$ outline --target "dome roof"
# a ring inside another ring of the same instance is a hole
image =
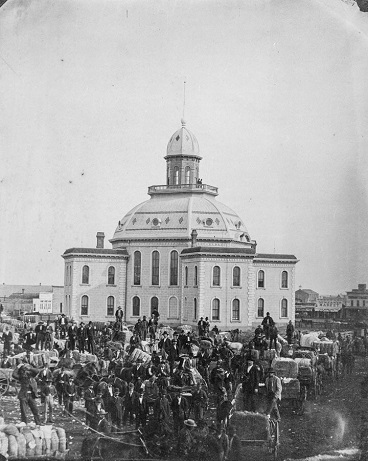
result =
[[[163,238],[168,239],[189,238],[193,229],[197,229],[198,239],[238,241],[241,246],[251,240],[242,220],[233,210],[216,200],[214,196],[206,194],[180,194],[154,195],[148,200],[140,204],[127,213],[118,224],[111,243],[121,240]]]
[[[199,156],[199,145],[197,140],[193,133],[188,130],[185,125],[185,121],[182,119],[182,127],[173,134],[170,139],[167,148],[167,156],[176,155],[190,155]]]

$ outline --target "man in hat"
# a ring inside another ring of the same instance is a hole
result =
[[[273,419],[280,422],[280,415],[277,402],[281,400],[282,386],[280,378],[276,376],[275,371],[272,367],[268,371],[268,376],[265,381],[266,396],[267,400],[267,405],[266,414],[270,417],[274,416]]]
[[[201,337],[204,335],[205,329],[205,322],[203,318],[204,317],[201,317],[198,323],[198,336]]]
[[[65,408],[65,413],[72,415],[73,413],[74,401],[76,397],[76,390],[77,392],[76,386],[74,382],[74,378],[71,376],[66,375],[65,379],[64,388],[64,393],[63,397]]]
[[[103,409],[102,409],[97,413],[98,421],[96,429],[99,433],[103,433],[104,434],[109,435],[111,431],[110,425],[107,419],[106,418],[107,412]]]
[[[85,351],[85,345],[87,336],[87,332],[85,327],[84,322],[80,322],[80,326],[77,331],[78,347],[80,353],[84,353]]]
[[[138,398],[136,399],[135,414],[136,419],[135,424],[135,430],[139,429],[140,426],[145,427],[146,425],[149,409],[147,399],[144,394],[144,389],[141,387],[138,392]]]
[[[205,411],[208,406],[208,397],[207,393],[203,388],[201,383],[199,382],[196,387],[192,395],[192,402],[194,410],[194,419],[198,422],[203,420]]]
[[[36,349],[38,350],[42,350],[44,349],[44,345],[47,328],[46,323],[41,321],[40,321],[36,327],[35,326],[36,340]]]
[[[128,386],[128,391],[125,396],[124,401],[123,425],[126,425],[128,417],[129,417],[130,425],[133,425],[135,412],[136,402],[138,395],[136,391],[134,389],[134,385],[131,381]]]
[[[292,342],[293,336],[294,338],[294,333],[295,329],[293,324],[291,320],[290,320],[286,328],[286,332],[288,344],[291,344]]]
[[[69,325],[68,332],[69,344],[69,348],[71,351],[75,350],[77,333],[78,331],[77,323],[74,320],[70,326]]]
[[[189,411],[189,405],[187,399],[183,395],[183,390],[181,389],[178,395],[174,397],[171,403],[171,408],[173,416],[173,425],[174,433],[177,435],[179,431],[183,428],[184,422],[187,418]]]
[[[124,314],[122,309],[121,306],[118,306],[117,311],[116,309],[115,316],[116,322],[120,323],[120,324],[122,323]]]
[[[162,339],[159,342],[158,347],[161,351],[164,358],[166,358],[170,352],[170,351],[172,344],[167,332],[168,331],[164,331],[162,335]]]
[[[19,369],[19,375],[20,389],[18,394],[18,398],[20,403],[21,418],[22,422],[27,423],[27,414],[26,409],[28,405],[34,417],[35,425],[40,425],[41,423],[36,402],[34,401],[37,397],[37,385],[36,381],[32,377],[30,373],[23,364]]]
[[[51,370],[49,368],[49,364],[46,362],[43,369],[37,374],[36,379],[40,387],[41,393],[41,402],[44,403],[45,399],[45,395],[43,391],[43,389],[46,385],[46,383],[51,381],[52,383],[53,378]]]
[[[189,459],[191,457],[194,446],[194,440],[192,432],[197,425],[193,419],[187,419],[183,421],[183,426],[179,433],[178,442],[178,453],[183,456]]]
[[[136,363],[133,367],[132,371],[134,378],[135,382],[136,380],[137,382],[138,378],[145,379],[146,374],[146,370],[143,365],[143,359],[139,357],[136,361]]]
[[[95,339],[97,335],[97,331],[96,326],[93,325],[92,321],[89,321],[88,325],[86,329],[87,347],[89,353],[94,354],[95,352]]]
[[[255,330],[255,337],[256,337],[263,334],[263,330],[262,325],[259,325]]]
[[[242,389],[243,393],[244,409],[247,411],[256,412],[257,404],[257,399],[259,387],[259,371],[250,358],[247,362],[247,367],[244,374],[242,381]]]
[[[269,335],[270,327],[274,325],[274,322],[268,311],[266,314],[266,317],[262,320],[262,324],[267,341],[269,339]]]
[[[153,407],[154,419],[160,424],[160,428],[159,432],[170,432],[170,404],[167,397],[167,390],[163,388],[159,394],[159,398],[154,401]]]
[[[65,338],[68,326],[68,321],[64,314],[61,314],[61,316],[58,321],[59,326],[60,330],[60,338],[63,339]]]
[[[92,380],[88,383],[88,388],[85,390],[84,395],[85,404],[86,416],[86,425],[90,427],[93,426],[94,408],[94,403],[96,395],[95,396],[94,388],[94,384]]]
[[[53,396],[55,393],[55,388],[52,382],[52,378],[50,377],[49,377],[42,388],[41,393],[43,395],[44,403],[44,423],[46,424],[53,423],[53,407],[54,403]]]
[[[32,326],[24,336],[23,341],[23,348],[30,351],[35,344],[36,342],[36,334],[33,329]]]
[[[180,351],[179,348],[177,339],[174,337],[172,341],[171,347],[168,353],[168,359],[170,367],[170,373],[172,376],[174,370],[175,362],[178,362],[179,360]]]
[[[111,429],[112,432],[119,432],[122,426],[123,416],[123,399],[120,397],[118,388],[114,388],[113,392],[113,396],[109,399],[109,413],[111,417],[112,428]]]

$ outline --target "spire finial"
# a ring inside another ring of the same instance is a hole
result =
[[[183,115],[181,120],[182,126],[185,126],[186,122],[185,121],[185,104],[186,88],[186,82],[184,79],[183,90]]]

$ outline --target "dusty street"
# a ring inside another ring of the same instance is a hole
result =
[[[343,448],[353,448],[358,446],[361,413],[366,412],[367,401],[360,396],[360,382],[366,370],[368,359],[364,358],[357,358],[353,376],[346,376],[336,381],[325,381],[322,395],[315,400],[307,400],[304,416],[299,416],[286,406],[281,408],[282,419],[280,425],[281,431],[279,455],[278,460],[295,459],[301,459]],[[89,434],[88,430],[84,425],[84,401],[75,403],[75,417],[64,416],[62,410],[57,403],[55,407],[55,425],[66,429],[70,452],[68,457],[72,459],[79,459],[81,444],[84,437]],[[14,392],[2,397],[0,412],[7,422],[19,422],[19,404]],[[266,449],[254,449],[244,448],[244,457],[247,461],[269,459],[271,458]],[[214,419],[213,405],[207,416],[209,420]],[[357,459],[357,455],[348,458],[341,459]]]

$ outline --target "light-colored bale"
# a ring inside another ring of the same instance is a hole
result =
[[[59,449],[59,439],[57,433],[57,432],[54,428],[51,433],[51,452],[54,453],[58,451]]]
[[[298,363],[298,367],[311,367],[311,359],[307,358],[297,358],[293,359]]]
[[[300,383],[298,379],[288,378],[282,380],[282,399],[295,399],[299,398],[300,394]]]
[[[59,438],[59,452],[62,453],[66,453],[67,450],[66,446],[67,448],[66,442],[66,438]]]
[[[36,445],[33,434],[32,434],[31,430],[27,428],[23,428],[22,432],[25,438],[26,442],[26,457],[34,457],[35,455],[35,449]]]
[[[56,428],[57,434],[59,439],[64,439],[62,438],[66,439],[66,433],[64,429],[59,427]]]
[[[294,360],[290,358],[275,358],[272,362],[272,367],[274,368],[275,372],[276,375],[281,378],[297,378],[298,374],[298,365],[295,360]]]
[[[26,456],[26,440],[24,435],[22,434],[24,433],[19,433],[19,434],[16,438],[18,446],[18,457],[21,458],[25,458]]]
[[[236,427],[238,436],[242,440],[262,440],[266,441],[270,439],[269,420],[265,415],[257,413],[242,411],[237,411],[232,414],[230,419],[230,423]]]
[[[18,457],[18,447],[17,438],[13,435],[8,435],[8,451],[9,457]]]
[[[3,431],[5,434],[10,435],[17,437],[19,434],[19,432],[16,426],[12,424],[7,424],[3,430]]]
[[[0,431],[0,455],[7,457],[8,453],[8,438],[6,434],[4,432]]]
[[[264,351],[264,360],[273,360],[276,356],[276,351],[275,349],[272,349]]]
[[[38,429],[33,429],[31,431],[34,438],[35,446],[35,456],[41,456],[42,454],[42,434],[40,430]]]
[[[200,348],[203,349],[210,349],[212,346],[212,342],[209,340],[204,340],[204,339],[200,341]]]

